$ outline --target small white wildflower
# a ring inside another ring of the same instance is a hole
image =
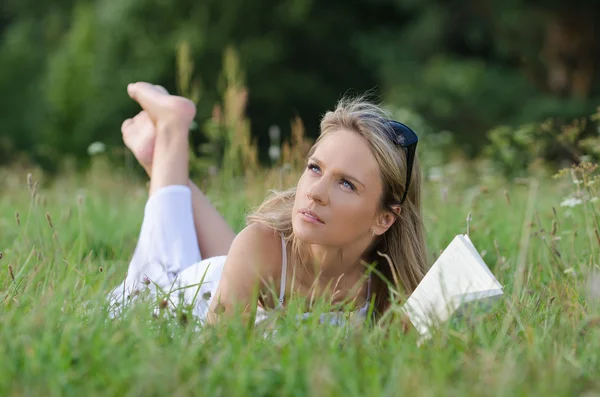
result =
[[[279,126],[275,125],[273,125],[269,127],[268,133],[271,140],[272,141],[277,141],[280,139],[281,133]]]
[[[281,154],[281,150],[279,146],[273,145],[272,144],[269,148],[268,153],[271,160],[275,162],[276,161],[278,160]]]
[[[582,200],[578,198],[570,197],[571,198],[567,198],[560,203],[560,206],[565,207],[574,207],[578,205],[582,204],[583,201]]]
[[[89,145],[87,149],[88,155],[93,156],[104,152],[106,148],[106,146],[104,143],[96,141]]]
[[[596,180],[592,180],[590,181],[585,185],[589,187],[594,185],[596,182]]]
[[[574,184],[579,185],[583,183],[583,181],[582,180],[574,179],[573,182]]]
[[[571,267],[566,269],[565,269],[563,273],[566,274],[575,274],[575,271],[573,267]]]
[[[438,182],[442,181],[443,177],[442,169],[439,167],[432,167],[429,172],[429,174],[428,176],[430,181]]]
[[[590,200],[590,202],[595,202],[599,200],[599,198],[597,197],[592,197]]]

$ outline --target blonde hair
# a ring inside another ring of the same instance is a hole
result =
[[[400,292],[410,294],[418,285],[425,273],[427,261],[421,203],[421,174],[418,157],[415,156],[408,193],[395,222],[364,254],[363,259],[370,264],[375,263],[376,272],[380,277],[373,277],[373,291],[375,295],[375,312],[380,315],[388,309],[394,297],[388,285],[389,282]],[[407,167],[405,150],[389,138],[391,126],[386,121],[390,117],[381,107],[368,101],[363,97],[341,99],[333,111],[327,112],[323,117],[320,124],[321,133],[310,151],[312,153],[324,137],[333,132],[342,129],[353,131],[361,136],[368,144],[379,165],[384,190],[381,199],[381,209],[389,209],[392,204],[400,202],[405,189]],[[274,191],[247,219],[248,224],[256,222],[267,225],[283,236],[291,247],[292,263],[304,263],[301,252],[300,242],[295,238],[292,226],[292,211],[295,199],[296,187],[283,191]]]

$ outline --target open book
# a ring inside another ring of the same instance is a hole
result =
[[[411,322],[421,335],[428,335],[432,327],[447,320],[457,312],[474,303],[488,304],[497,299],[503,294],[502,287],[491,272],[479,254],[467,235],[457,235],[442,253],[403,306],[403,310],[408,316]]]

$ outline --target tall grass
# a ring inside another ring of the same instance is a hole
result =
[[[105,295],[124,278],[141,224],[146,196],[145,181],[107,166],[103,158],[96,158],[92,168],[85,174],[68,173],[49,182],[39,170],[11,169],[0,172],[0,396],[185,395],[237,396],[470,395],[597,395],[600,391],[600,279],[598,265],[600,251],[599,196],[595,166],[587,164],[567,170],[552,178],[541,168],[532,168],[528,179],[507,180],[489,171],[485,162],[474,164],[458,160],[437,169],[434,177],[424,183],[424,213],[431,264],[456,234],[468,232],[484,259],[506,290],[502,301],[494,310],[447,322],[426,343],[417,348],[418,334],[403,332],[400,322],[332,327],[318,324],[318,313],[328,308],[322,301],[316,305],[315,316],[300,324],[295,317],[303,309],[295,300],[263,325],[249,330],[237,317],[200,330],[186,307],[171,315],[161,310],[156,316],[147,304],[138,304],[118,320],[109,319]],[[245,111],[247,92],[234,50],[228,50],[224,57],[222,100],[204,129],[209,140],[200,157],[192,156],[191,173],[235,230],[242,229],[246,210],[260,203],[269,189],[293,186],[303,165],[309,145],[300,119],[293,120],[291,142],[284,144],[276,168],[260,170]],[[189,58],[190,48],[183,42],[178,51],[178,91],[198,101],[202,91],[193,78],[194,67]],[[426,154],[435,150],[425,138],[419,148],[428,169]]]
[[[49,183],[35,170],[28,183],[27,170],[5,170],[0,173],[0,288],[0,396],[164,395],[268,396],[407,395],[595,395],[599,392],[600,336],[599,285],[597,275],[599,249],[597,194],[593,167],[582,167],[566,172],[558,179],[537,175],[525,180],[509,181],[474,172],[472,167],[446,167],[443,178],[425,183],[424,209],[431,263],[456,234],[467,232],[466,215],[470,214],[469,235],[506,290],[502,303],[491,312],[445,324],[430,341],[417,348],[417,334],[403,334],[399,324],[334,328],[318,325],[316,319],[296,323],[294,314],[300,309],[293,304],[276,319],[276,333],[262,328],[249,330],[236,318],[198,331],[187,314],[152,316],[150,308],[139,304],[119,320],[108,319],[104,296],[124,277],[141,223],[146,195],[144,181],[108,171],[100,162],[84,176],[66,175]],[[242,228],[245,209],[259,203],[268,188],[291,183],[298,174],[281,168],[252,175],[251,183],[223,183],[218,177],[203,184],[208,194],[235,229]],[[571,207],[560,205],[569,194],[582,202]]]

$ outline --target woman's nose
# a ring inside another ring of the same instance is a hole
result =
[[[320,205],[326,205],[328,200],[327,197],[327,189],[322,179],[314,184],[308,189],[307,196],[311,201],[314,201]]]

